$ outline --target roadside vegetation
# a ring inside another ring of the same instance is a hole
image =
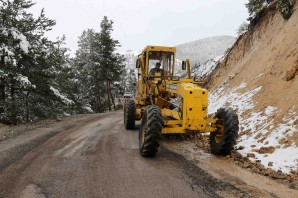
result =
[[[119,41],[112,38],[111,34],[113,30],[113,22],[105,16],[100,23],[100,30],[98,31],[91,29],[83,30],[78,43],[79,47],[74,58],[71,58],[65,45],[66,38],[63,35],[54,41],[50,40],[44,35],[56,25],[55,20],[47,18],[43,9],[40,14],[36,19],[29,10],[35,3],[30,0],[0,0],[0,37],[0,122],[7,124],[15,124],[34,121],[42,119],[66,115],[82,113],[98,113],[112,110],[115,106],[115,102],[113,99],[118,92],[122,90],[121,83],[122,75],[125,75],[124,66],[124,57],[115,51],[120,45]]]

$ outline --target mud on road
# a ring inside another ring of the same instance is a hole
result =
[[[194,155],[187,153],[179,141],[163,141],[157,156],[153,158],[144,158],[140,156],[138,148],[138,124],[135,130],[125,130],[123,126],[122,111],[102,114],[73,116],[57,121],[48,121],[26,126],[2,128],[0,132],[0,183],[0,197],[129,197],[298,197],[298,192],[280,184],[262,177],[256,177],[256,185],[254,185],[252,173],[246,172],[239,167],[235,168],[228,160],[211,156],[202,152]]]

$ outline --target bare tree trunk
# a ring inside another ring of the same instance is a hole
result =
[[[98,85],[98,94],[97,98],[98,102],[98,112],[101,113],[103,112],[102,108],[101,99],[101,91],[100,82]]]
[[[98,69],[97,71],[95,67],[94,69],[95,71],[95,75],[98,87],[97,94],[97,100],[95,101],[97,110],[100,114],[101,113],[103,112],[102,105],[101,90],[101,80],[100,82],[99,78],[100,80],[99,75]]]
[[[5,79],[4,78],[0,78],[0,102],[4,102],[5,100]]]
[[[109,111],[111,111],[111,98],[109,97],[111,97],[110,93],[109,84],[109,80],[106,80],[106,88],[107,92],[108,100]]]
[[[11,106],[11,118],[10,122],[11,121],[13,125],[16,125],[17,123],[17,111],[15,97],[15,92],[14,83],[13,80],[10,88],[10,94],[12,103]]]
[[[30,92],[28,91],[26,95],[26,122],[29,122],[30,113],[29,109],[29,105],[28,100]]]
[[[4,112],[4,108],[5,96],[5,79],[6,78],[2,77],[0,79],[0,106],[1,104],[0,109],[0,113]],[[3,69],[4,67],[4,56],[1,56],[0,65],[0,69]]]
[[[112,95],[111,88],[111,83],[109,80],[109,86],[108,84],[109,88],[109,92],[112,104],[115,110],[115,107],[116,109],[114,98]]]

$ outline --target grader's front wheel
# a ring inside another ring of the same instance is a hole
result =
[[[135,125],[135,104],[134,100],[127,100],[129,101],[125,101],[124,108],[124,125],[126,129],[134,129]]]
[[[139,131],[139,144],[140,154],[145,157],[151,157],[155,156],[158,151],[160,136],[162,128],[162,117],[161,112],[159,107],[154,105],[150,105],[144,110],[140,128]]]
[[[218,119],[216,125],[217,123],[218,128],[216,132],[214,132],[210,133],[210,139],[211,153],[218,155],[225,155],[230,154],[230,153],[233,149],[236,144],[238,136],[239,126],[238,116],[234,110],[230,108],[220,108],[219,110],[218,108],[216,115],[214,116]]]

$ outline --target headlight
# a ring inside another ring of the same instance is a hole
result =
[[[173,81],[179,81],[180,79],[180,77],[178,76],[172,76],[171,79]]]

